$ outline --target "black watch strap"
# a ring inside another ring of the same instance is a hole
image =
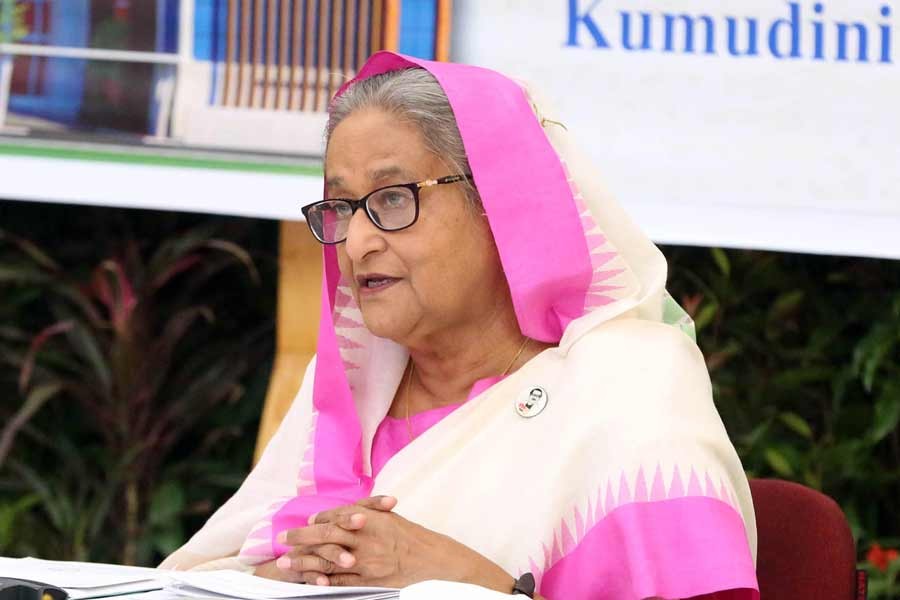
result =
[[[515,581],[512,591],[512,595],[524,595],[529,598],[534,598],[535,592],[535,581],[534,576],[530,573],[525,573]]]

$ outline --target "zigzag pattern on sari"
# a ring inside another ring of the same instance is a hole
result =
[[[746,545],[746,536],[736,496],[724,477],[690,467],[686,485],[680,468],[675,465],[667,479],[662,466],[657,464],[652,480],[648,481],[643,466],[632,479],[622,470],[617,481],[611,476],[581,507],[575,506],[552,533],[552,540],[542,543],[538,554],[529,557],[528,569],[535,577],[538,589],[550,597],[610,598],[639,600],[648,597],[692,597],[723,589],[735,589],[734,599],[756,599],[755,570],[749,553],[721,552],[721,548],[734,548],[735,544]],[[585,569],[599,574],[609,573],[610,577],[596,577],[593,581],[608,579],[610,590],[580,590],[586,579],[571,574]],[[725,575],[714,573],[717,562],[724,562]],[[705,565],[704,573],[691,573],[697,563]],[[663,553],[670,560],[656,560]]]
[[[361,312],[351,293],[350,287],[345,279],[341,278],[336,289],[334,303],[333,320],[338,348],[351,390],[355,391],[360,383],[354,375],[362,371],[359,365],[363,361],[371,335],[363,324]],[[241,548],[239,556],[243,564],[256,565],[273,559],[276,553],[273,547],[273,518],[293,497],[278,500],[266,509],[264,518],[254,527]],[[316,428],[319,414],[313,406],[311,420],[307,435],[307,441],[297,477],[296,496],[315,496],[318,492],[314,473]]]

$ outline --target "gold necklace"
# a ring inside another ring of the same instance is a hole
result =
[[[410,413],[410,397],[411,385],[415,366],[413,361],[410,359],[410,366],[409,375],[405,392],[405,406],[406,410],[405,413],[409,441],[412,442],[414,438],[411,424]]]
[[[518,350],[502,373],[501,377],[508,375],[512,367],[522,354],[529,342],[531,338],[525,337],[523,341]]]
[[[414,439],[411,423],[410,410],[410,399],[411,387],[415,366],[411,359],[410,362],[410,367],[405,390],[405,418],[409,440],[411,443]],[[503,377],[507,376],[515,363],[520,358],[531,338],[525,337],[522,343],[513,357],[499,377]]]

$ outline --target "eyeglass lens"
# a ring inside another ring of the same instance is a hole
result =
[[[416,204],[413,191],[403,187],[391,187],[376,192],[369,196],[366,203],[367,213],[376,226],[383,230],[389,231],[405,228],[412,224],[416,216]],[[353,211],[351,204],[344,200],[330,200],[315,205],[310,209],[307,219],[314,233],[324,243],[333,243],[345,239]]]

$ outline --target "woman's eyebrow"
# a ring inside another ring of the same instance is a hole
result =
[[[403,176],[407,172],[399,166],[389,166],[368,171],[367,174],[368,179],[375,184],[384,180]],[[326,178],[325,183],[326,190],[338,190],[349,191],[345,186],[345,179],[340,176],[331,176]]]
[[[404,175],[407,172],[398,166],[392,166],[388,167],[384,167],[369,171],[367,175],[370,181],[377,182],[396,177]]]

